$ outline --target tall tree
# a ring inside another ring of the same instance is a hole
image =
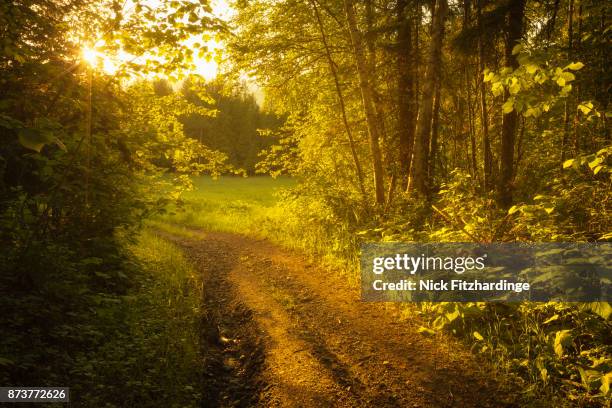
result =
[[[362,168],[357,152],[356,146],[347,116],[345,99],[341,87],[339,77],[337,71],[336,64],[333,59],[319,8],[316,0],[309,0],[312,6],[314,11],[325,52],[326,57],[328,62],[330,71],[332,75],[340,107],[343,122],[349,143],[351,154],[355,167],[355,171],[357,176],[359,188],[361,193],[365,197],[366,193]]]
[[[471,79],[469,65],[470,58],[466,54],[464,64],[464,72],[468,119],[468,133],[470,141],[471,165],[471,173],[477,181],[479,178],[477,166],[477,150],[476,148],[474,116],[472,101],[472,96]],[[469,27],[470,17],[470,11],[471,5],[470,0],[464,0],[463,5],[464,10],[463,23],[463,29],[467,29]]]
[[[512,203],[512,197],[513,193],[512,182],[514,171],[514,158],[515,142],[518,119],[518,113],[514,108],[512,111],[503,113],[502,120],[501,148],[500,157],[501,161],[500,166],[500,176],[498,184],[498,201],[501,206],[505,208],[509,207]],[[519,66],[516,53],[513,53],[513,49],[519,42],[522,36],[525,5],[526,0],[510,0],[507,8],[505,32],[504,57],[504,65],[514,70]],[[504,95],[504,100],[507,100],[510,96],[509,90],[505,88]]]
[[[493,186],[492,180],[492,154],[489,133],[489,129],[485,82],[482,77],[485,67],[484,44],[484,38],[481,0],[476,0],[477,23],[478,35],[477,39],[478,45],[478,49],[479,79],[478,79],[480,95],[480,114],[482,134],[483,156],[483,185],[486,192]]]
[[[561,148],[562,162],[564,162],[566,157],[568,141],[569,141],[569,125],[570,119],[569,102],[567,97],[564,104],[564,123],[562,144]],[[574,0],[569,0],[568,5],[567,35],[568,36],[567,53],[567,59],[570,60],[572,56],[573,44],[573,26],[574,4]]]
[[[367,61],[364,46],[363,35],[357,26],[357,22],[353,0],[344,0],[344,6],[356,64],[359,78],[359,86],[361,94],[363,107],[365,114],[368,131],[370,148],[372,159],[375,193],[375,200],[377,204],[382,205],[385,203],[384,178],[382,158],[380,146],[382,123],[379,122],[380,117],[377,113],[370,66]]]
[[[396,15],[398,26],[398,53],[397,57],[398,83],[398,94],[397,98],[398,110],[399,152],[399,163],[402,191],[407,187],[414,142],[417,101],[415,76],[418,68],[413,47],[412,30],[413,20],[408,13],[408,0],[398,0],[396,7]]]
[[[441,85],[442,84],[438,83],[435,91],[433,112],[432,119],[432,125],[430,145],[429,152],[428,175],[429,179],[433,182],[435,174],[435,168],[438,148],[439,130],[440,107],[441,91]]]
[[[431,40],[427,65],[423,87],[423,92],[417,122],[417,126],[411,177],[412,181],[410,188],[423,197],[429,197],[429,181],[428,172],[430,135],[431,131],[434,106],[434,99],[436,87],[440,79],[439,71],[439,67],[441,63],[441,55],[442,43],[444,32],[444,24],[448,7],[447,0],[436,0],[432,12]]]

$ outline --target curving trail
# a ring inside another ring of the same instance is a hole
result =
[[[349,286],[342,277],[311,263],[306,257],[264,241],[228,233],[197,233],[194,239],[159,233],[180,245],[204,275],[204,297],[207,310],[203,328],[209,377],[205,379],[206,407],[451,407],[501,407],[513,405],[490,377],[485,366],[479,364],[465,347],[445,336],[425,337],[415,331],[419,325],[417,317],[400,321],[396,305],[360,302],[358,289]]]

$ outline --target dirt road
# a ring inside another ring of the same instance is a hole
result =
[[[400,321],[396,305],[360,302],[358,289],[350,287],[343,279],[294,252],[282,249],[266,241],[225,233],[200,233],[196,239],[163,235],[181,246],[204,276],[204,295],[207,314],[204,322],[206,365],[208,376],[205,380],[205,407],[489,407],[512,406],[494,384],[485,365],[479,364],[465,347],[442,334],[427,338],[415,331],[421,325],[416,317]]]

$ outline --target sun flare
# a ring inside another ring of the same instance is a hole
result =
[[[93,48],[85,47],[82,51],[83,57],[86,62],[93,66],[97,64],[99,57],[100,59],[100,54],[94,49]]]

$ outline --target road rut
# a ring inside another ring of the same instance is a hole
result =
[[[209,377],[205,382],[205,407],[257,406],[264,407],[495,407],[514,406],[488,373],[489,369],[454,339],[442,334],[427,338],[416,331],[421,324],[417,316],[400,319],[398,305],[361,302],[358,288],[351,286],[338,274],[317,265],[302,254],[281,248],[267,241],[228,233],[197,232],[190,238],[162,234],[183,248],[196,267],[203,273],[206,314],[203,328]]]

